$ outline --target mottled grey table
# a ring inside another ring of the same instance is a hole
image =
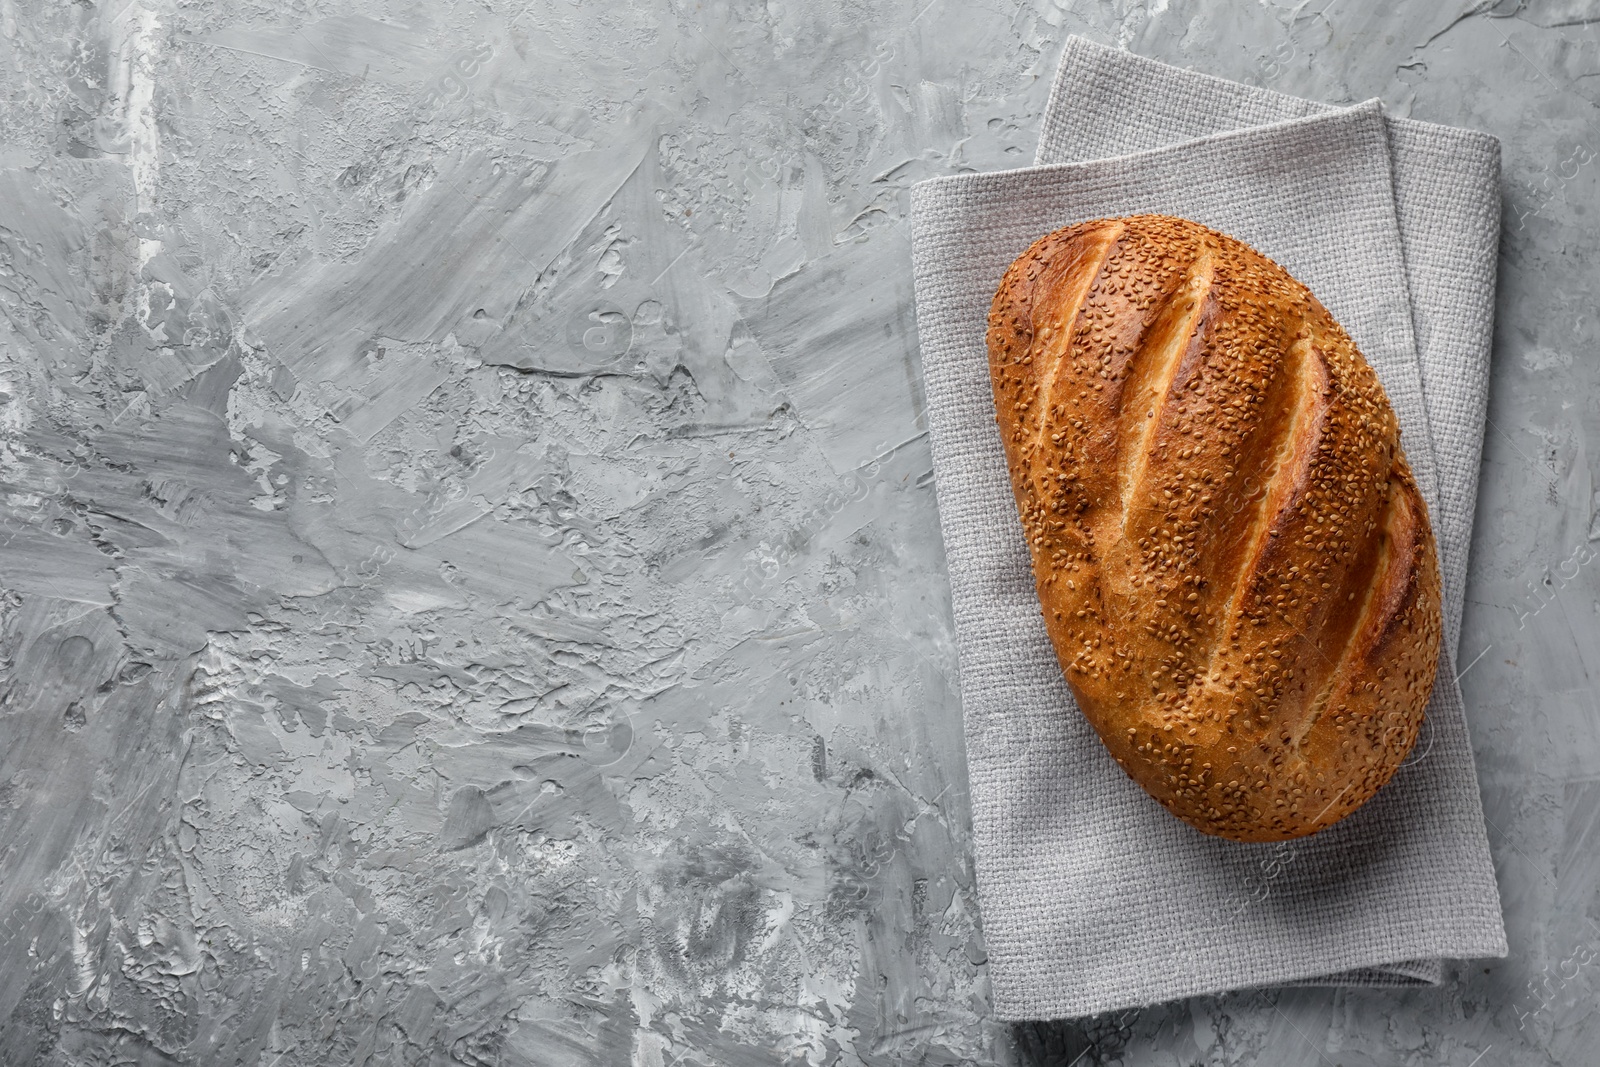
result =
[[[1600,8],[1586,1],[948,0],[237,2],[217,0],[0,0],[0,516],[0,1064],[98,1064],[956,1064],[1592,1064],[1600,1061],[1600,585],[1590,440],[1600,440],[1595,292],[1600,266]],[[931,175],[1029,162],[1050,75],[1069,31],[1187,66],[1337,103],[1381,95],[1394,112],[1490,130],[1504,141],[1506,207],[1494,382],[1461,663],[1513,956],[1461,964],[1439,990],[1246,992],[1074,1024],[1005,1027],[987,1018],[984,946],[973,894],[956,663],[920,393],[905,214],[909,184]]]

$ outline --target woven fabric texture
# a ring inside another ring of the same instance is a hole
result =
[[[1148,211],[1185,216],[1238,237],[1275,259],[1318,294],[1374,365],[1400,418],[1404,445],[1432,515],[1445,515],[1443,496],[1456,468],[1438,463],[1433,435],[1435,411],[1481,426],[1483,366],[1449,367],[1487,349],[1488,313],[1462,321],[1448,294],[1476,293],[1484,254],[1492,277],[1493,251],[1466,247],[1484,232],[1457,229],[1462,213],[1441,205],[1455,188],[1476,196],[1486,178],[1440,148],[1450,140],[1427,129],[1399,134],[1377,101],[1339,110],[1301,102],[1289,112],[1251,90],[1204,78],[1208,90],[1169,93],[1170,114],[1151,113],[1163,79],[1198,77],[1130,56],[1122,89],[1097,47],[1073,41],[1063,67],[1091,58],[1087,74],[1064,68],[1053,95],[1040,155],[1082,161],[920,182],[912,196],[914,279],[932,448],[957,626],[980,899],[996,1014],[1007,1020],[1074,1017],[1193,995],[1272,984],[1414,985],[1440,981],[1443,959],[1505,955],[1503,924],[1451,648],[1447,644],[1418,750],[1376,798],[1343,822],[1308,839],[1279,845],[1244,845],[1204,836],[1166,813],[1118,769],[1074,705],[1043,625],[993,412],[984,339],[987,310],[1004,268],[1038,236],[1078,220]],[[1079,133],[1060,113],[1078,109],[1080,78],[1106,110],[1095,126],[1129,128]],[[1427,261],[1439,306],[1419,315],[1413,293],[1414,262]],[[1394,145],[1423,146],[1406,157],[1413,176],[1399,178]],[[1435,345],[1436,371],[1419,354],[1419,334]],[[1453,176],[1433,181],[1427,168],[1441,165]],[[1401,211],[1397,190],[1415,201]]]
[[[1430,515],[1439,542],[1447,648],[1459,658],[1459,634],[1486,412],[1500,217],[1499,141],[1481,132],[1386,116],[1394,198],[1423,385],[1438,474],[1438,497],[1430,497]],[[1036,163],[1055,164],[1098,159],[1173,145],[1208,135],[1330,112],[1330,106],[1170,66],[1074,36],[1067,41],[1043,120]],[[1408,454],[1417,446],[1406,440]]]

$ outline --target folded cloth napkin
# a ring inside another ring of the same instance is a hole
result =
[[[1339,110],[1193,74],[1072,38],[1046,114],[1040,160],[1081,160],[997,173],[960,175],[918,183],[912,197],[914,282],[931,440],[961,663],[979,893],[996,1015],[1010,1019],[1065,1018],[1222,990],[1276,984],[1411,985],[1439,982],[1444,958],[1505,956],[1504,928],[1453,660],[1484,412],[1498,214],[1498,147],[1491,137],[1387,117],[1378,100]],[[1400,419],[1403,444],[1429,508],[1444,558],[1447,637],[1419,748],[1378,796],[1348,819],[1308,839],[1275,845],[1245,845],[1205,836],[1170,816],[1121,772],[1075,707],[1043,625],[993,412],[984,336],[987,311],[1004,268],[1037,237],[1080,219],[1148,212],[1185,216],[1240,238],[1274,259],[1317,293],[1374,366]]]
[[[1396,215],[1403,252],[1422,381],[1438,472],[1438,495],[1429,498],[1430,515],[1439,543],[1444,594],[1446,648],[1459,659],[1459,632],[1486,414],[1500,215],[1498,140],[1481,132],[1386,116]],[[1045,114],[1035,163],[1052,164],[1090,160],[1174,145],[1211,134],[1331,112],[1330,106],[1177,68],[1075,37],[1069,38]]]

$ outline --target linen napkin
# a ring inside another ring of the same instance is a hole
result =
[[[1438,498],[1429,498],[1430,516],[1439,544],[1447,647],[1458,659],[1460,625],[1486,415],[1500,216],[1498,140],[1480,132],[1385,115],[1397,215],[1426,404],[1438,473]],[[1054,164],[1096,159],[1172,145],[1209,134],[1331,112],[1327,105],[1174,67],[1073,36],[1068,39],[1043,119],[1036,164]]]
[[[1279,845],[1245,845],[1205,836],[1170,816],[1122,773],[1074,705],[1044,628],[993,413],[984,340],[986,312],[1004,268],[1038,236],[1081,219],[1146,212],[1182,215],[1236,236],[1273,258],[1312,289],[1349,332],[1378,373],[1401,422],[1402,439],[1442,544],[1457,544],[1464,565],[1473,491],[1455,462],[1442,470],[1435,453],[1433,412],[1452,443],[1471,450],[1474,476],[1481,433],[1497,213],[1450,206],[1451,200],[1498,196],[1493,140],[1465,134],[1477,154],[1445,152],[1456,132],[1387,118],[1379,101],[1333,110],[1193,75],[1076,40],[1070,41],[1045,123],[1041,159],[1108,156],[1004,172],[933,179],[912,189],[913,264],[930,433],[960,654],[979,891],[995,1014],[1010,1019],[1074,1017],[1204,993],[1282,983],[1397,985],[1439,982],[1443,958],[1504,956],[1506,941],[1449,638],[1417,751],[1379,795],[1348,819],[1310,838]],[[1453,491],[1466,523],[1445,511],[1446,484]],[[1459,626],[1459,583],[1445,608]]]

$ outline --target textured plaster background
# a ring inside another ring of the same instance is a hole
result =
[[[1600,10],[1586,0],[1149,0],[531,0],[244,0],[0,0],[0,656],[0,1064],[108,1064],[1017,1064],[1593,1064],[1600,1044],[1600,574],[1590,441],[1600,450],[1594,287],[1600,267]],[[1398,994],[1304,990],[1207,998],[1084,1023],[1008,1028],[987,1020],[984,949],[973,895],[956,661],[921,403],[905,218],[908,185],[928,175],[1029,163],[1049,78],[1069,31],[1230,77],[1341,103],[1381,95],[1396,113],[1489,129],[1505,143],[1506,211],[1494,387],[1461,661],[1514,955],[1460,966],[1444,989]]]

